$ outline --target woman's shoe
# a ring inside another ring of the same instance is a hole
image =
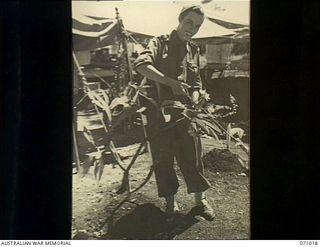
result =
[[[196,206],[197,211],[199,214],[201,216],[208,221],[213,221],[215,217],[213,210],[209,203],[206,199],[202,199],[200,203]]]

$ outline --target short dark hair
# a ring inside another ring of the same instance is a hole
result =
[[[205,15],[203,10],[201,6],[197,5],[193,5],[193,6],[183,8],[180,13],[178,19],[180,23],[181,21],[187,14],[188,13],[192,11],[198,14],[203,16]]]

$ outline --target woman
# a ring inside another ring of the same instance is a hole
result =
[[[179,16],[179,26],[168,35],[164,35],[152,39],[147,47],[135,61],[135,67],[138,73],[145,77],[146,82],[148,86],[146,95],[153,100],[147,100],[141,99],[141,103],[147,107],[146,113],[148,122],[147,130],[150,137],[150,141],[159,196],[166,198],[166,213],[173,214],[178,212],[179,208],[175,198],[179,186],[176,174],[173,166],[175,157],[186,182],[188,193],[194,193],[196,206],[202,216],[208,220],[214,220],[213,210],[207,201],[204,193],[210,186],[209,182],[203,177],[203,165],[201,159],[201,150],[200,137],[189,134],[189,121],[179,121],[183,117],[181,113],[184,106],[192,104],[187,94],[192,95],[192,101],[196,102],[199,97],[200,91],[202,84],[199,71],[199,48],[189,40],[197,33],[204,20],[204,12],[200,6],[191,6],[186,8],[183,8]],[[177,124],[171,124],[178,121]],[[163,109],[171,109],[167,111]]]

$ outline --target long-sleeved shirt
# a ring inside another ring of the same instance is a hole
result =
[[[171,78],[184,82],[191,86],[190,92],[197,90],[202,88],[202,84],[199,71],[199,50],[196,44],[189,42],[184,42],[180,40],[176,31],[175,30],[169,35],[164,35],[151,39],[147,47],[139,56],[135,61],[134,64],[136,68],[143,64],[151,64],[157,69],[165,75]],[[170,87],[153,81],[149,79],[145,78],[149,87],[147,91],[148,96],[151,97],[160,104],[165,100],[177,100],[186,101],[183,97],[174,95]]]

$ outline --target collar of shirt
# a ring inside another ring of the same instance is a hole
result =
[[[173,45],[186,47],[187,42],[180,39],[176,30],[174,30],[171,32],[170,39],[173,44]]]

